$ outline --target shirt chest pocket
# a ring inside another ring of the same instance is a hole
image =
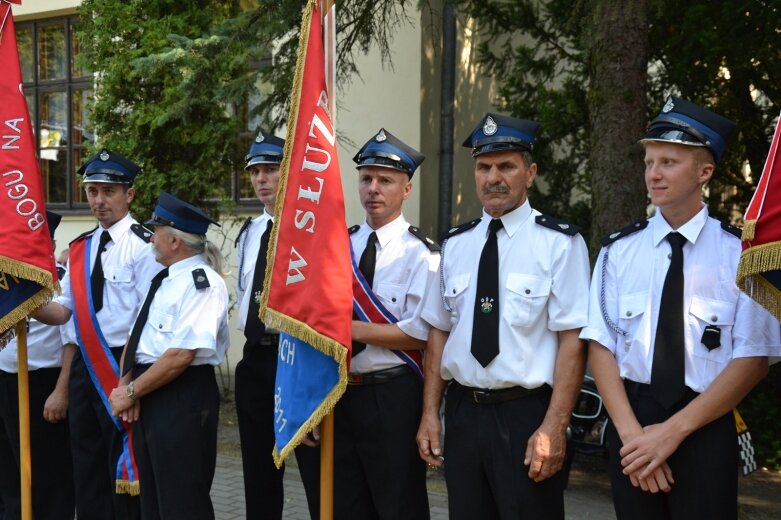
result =
[[[465,294],[470,282],[470,276],[467,272],[447,278],[445,284],[443,298],[445,307],[451,314],[453,322],[458,318],[458,309],[464,309],[465,304],[464,300]]]
[[[540,317],[545,308],[551,289],[551,283],[550,279],[525,274],[509,273],[507,280],[506,302],[499,302],[504,305],[502,314],[507,322],[516,327],[528,327],[535,323]]]
[[[736,303],[727,301],[697,297],[693,297],[689,309],[690,327],[693,337],[693,355],[722,363],[731,359],[731,350],[732,339],[731,335],[736,309]]]
[[[104,270],[104,277],[107,282],[120,284],[127,283],[127,284],[132,283],[134,279],[132,269],[121,267],[106,267]]]
[[[173,331],[176,320],[176,316],[175,315],[152,309],[151,308],[147,322],[156,332],[169,333]]]
[[[404,286],[400,284],[382,283],[378,283],[375,293],[385,307],[399,319],[401,319],[400,312],[403,308],[404,298]]]

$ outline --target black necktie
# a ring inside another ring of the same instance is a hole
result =
[[[482,251],[479,264],[476,295],[474,307],[474,315],[472,335],[471,353],[484,368],[499,354],[499,323],[500,317],[499,294],[499,258],[496,232],[503,227],[501,219],[493,219],[489,224],[489,234]]]
[[[378,241],[376,232],[372,232],[368,237],[367,244],[361,256],[359,263],[359,269],[365,278],[370,289],[372,287],[376,263],[376,245]],[[354,356],[363,351],[366,347],[365,343],[353,341],[352,346],[352,351],[351,355]]]
[[[265,331],[265,325],[259,320],[260,298],[263,288],[265,274],[267,263],[266,261],[271,230],[274,223],[269,219],[265,230],[261,237],[259,249],[254,272],[251,290],[249,306],[245,324],[244,334],[250,344],[254,344],[259,343],[261,336]]]
[[[683,247],[687,239],[675,231],[665,237],[670,242],[672,251],[670,265],[664,281],[655,340],[651,380],[652,393],[659,404],[669,410],[683,397],[685,386],[684,351],[684,325],[683,306],[684,286],[683,263]]]
[[[135,357],[141,334],[148,317],[151,304],[157,291],[162,283],[163,279],[167,277],[169,272],[167,267],[161,271],[152,279],[149,290],[131,332],[125,352],[122,370],[122,376],[126,375],[135,365]]]
[[[112,240],[108,231],[104,230],[101,234],[95,262],[90,278],[91,282],[91,290],[94,309],[96,313],[102,309],[103,305],[103,292],[105,279],[102,264],[102,255],[108,242]]]

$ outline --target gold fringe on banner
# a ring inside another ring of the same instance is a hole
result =
[[[8,276],[33,282],[39,284],[42,288],[7,314],[0,318],[0,343],[0,349],[4,348],[15,336],[13,326],[25,318],[39,307],[49,302],[55,290],[59,291],[59,280],[52,287],[53,278],[51,272],[26,263],[17,261],[0,255],[0,281]]]
[[[755,235],[757,220],[746,220],[743,224],[741,240],[745,241],[751,241],[754,239]]]
[[[122,480],[116,480],[115,493],[118,494],[127,494],[132,496],[136,496],[140,495],[140,484],[138,480],[134,481]]]
[[[781,321],[781,289],[769,282],[762,274],[769,271],[781,270],[781,242],[774,242],[752,247],[742,253],[738,267],[737,278],[737,284],[739,288]]]

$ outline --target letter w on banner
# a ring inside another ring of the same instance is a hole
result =
[[[0,0],[0,97],[0,220],[3,224],[0,234],[0,349],[13,337],[13,326],[50,298],[55,288],[59,286],[51,239],[48,231],[40,173],[35,153],[36,148],[25,97],[22,91],[21,73],[11,6],[7,1]]]
[[[317,0],[309,0],[304,13],[281,173],[261,309],[261,319],[268,325],[281,331],[275,398],[276,464],[280,466],[289,452],[329,413],[345,390],[352,315],[352,278],[349,240],[345,222],[344,200],[334,130],[328,108],[328,91],[326,86],[321,16]]]
[[[738,268],[737,286],[781,321],[781,116],[778,121],[763,171],[754,194],[745,214],[742,238],[742,252]]]

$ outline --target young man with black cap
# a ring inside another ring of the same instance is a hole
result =
[[[48,324],[63,324],[73,315],[80,347],[74,356],[69,387],[69,407],[68,411],[77,511],[80,520],[133,519],[139,516],[137,476],[133,474],[132,464],[121,462],[132,460],[128,443],[123,440],[129,428],[112,417],[107,405],[108,392],[115,386],[119,376],[117,364],[135,317],[153,278],[163,267],[155,260],[149,241],[152,234],[130,215],[129,207],[136,194],[132,184],[142,168],[118,153],[105,149],[92,157],[79,169],[90,208],[100,225],[71,242],[67,272],[62,281],[62,294],[37,313],[35,317]]]
[[[564,519],[562,472],[566,446],[566,429],[584,374],[586,349],[577,336],[587,321],[589,266],[586,246],[576,227],[541,214],[530,207],[527,195],[538,170],[530,155],[539,123],[491,113],[483,118],[463,144],[473,151],[477,193],[484,210],[482,217],[450,230],[444,237],[439,278],[425,294],[422,317],[432,325],[427,350],[423,413],[417,437],[421,457],[433,466],[445,464],[450,519],[498,518],[509,519]],[[446,386],[444,450],[440,442],[441,428],[438,409]]]
[[[33,514],[37,520],[73,520],[75,511],[75,503],[72,479],[68,478],[72,473],[72,466],[67,418],[68,396],[68,381],[71,362],[75,349],[74,345],[65,346],[60,327],[46,325],[34,319],[29,319],[27,335],[30,438]],[[0,469],[0,500],[5,506],[5,519],[20,519],[20,470],[17,343],[15,337],[0,353]],[[58,214],[47,211],[47,222],[52,239],[61,218]],[[64,267],[57,264],[58,273],[64,274]]]
[[[645,183],[656,212],[651,218],[608,235],[603,241],[592,282],[589,326],[582,331],[582,338],[590,340],[590,364],[611,419],[607,432],[614,503],[618,519],[733,519],[737,517],[737,441],[732,409],[768,371],[768,355],[779,355],[779,327],[773,317],[739,290],[735,282],[741,247],[739,230],[709,217],[701,196],[702,188],[711,178],[735,125],[731,121],[685,100],[670,97],[658,117],[651,122],[642,143],[645,149]]]
[[[152,243],[157,260],[166,267],[152,281],[123,353],[121,365],[122,377],[109,398],[113,414],[133,424],[133,441],[140,474],[142,518],[214,520],[214,512],[209,494],[215,470],[219,401],[219,395],[214,368],[222,362],[229,343],[227,288],[224,281],[225,261],[219,249],[205,237],[209,224],[216,223],[198,208],[163,191],[159,196],[152,219],[146,223],[155,227]]]
[[[241,447],[245,492],[246,520],[282,519],[284,499],[283,480],[285,468],[277,469],[271,454],[275,443],[274,426],[274,389],[278,355],[279,333],[266,328],[259,318],[259,306],[263,287],[266,263],[285,140],[260,130],[255,138],[245,159],[245,167],[256,195],[265,208],[257,218],[247,218],[235,242],[239,249],[239,269],[237,293],[238,309],[238,329],[243,330],[246,339],[242,358],[236,366],[235,377],[235,395]],[[311,464],[299,463],[304,481],[319,482],[319,474],[315,471],[307,472],[305,468],[316,465],[316,460]],[[311,495],[314,486],[307,486],[307,496],[311,514],[315,519],[319,508],[317,495]],[[305,447],[300,447],[295,450],[297,459],[318,457],[315,451]]]
[[[366,212],[366,222],[349,228],[351,244],[360,274],[362,289],[358,302],[374,298],[394,319],[383,323],[370,322],[367,317],[356,316],[352,328],[353,345],[347,389],[335,408],[334,433],[334,517],[338,519],[359,518],[392,519],[428,519],[430,515],[426,487],[426,466],[417,455],[415,434],[421,411],[422,379],[422,354],[430,326],[420,318],[421,303],[427,286],[435,280],[439,257],[439,246],[406,220],[402,212],[403,203],[412,191],[411,177],[426,157],[386,130],[381,128],[359,151],[353,159],[357,164],[360,201]]]

